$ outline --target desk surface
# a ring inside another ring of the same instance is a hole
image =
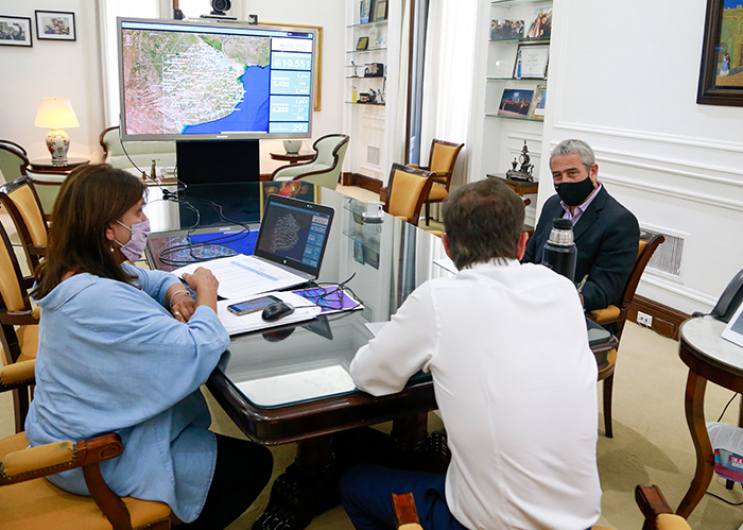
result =
[[[364,305],[364,310],[328,316],[326,320],[276,330],[267,334],[254,333],[233,337],[231,346],[220,367],[211,377],[208,385],[224,408],[250,438],[264,444],[285,443],[361,425],[378,423],[407,412],[423,412],[436,407],[429,375],[413,380],[402,394],[377,399],[357,391],[277,408],[262,408],[250,402],[237,388],[242,382],[331,366],[348,367],[356,351],[372,337],[365,324],[387,321],[411,292],[426,280],[451,274],[433,261],[445,257],[441,239],[387,214],[381,224],[364,224],[361,215],[365,210],[365,204],[328,189],[317,187],[316,202],[333,207],[335,212],[319,282],[340,282],[355,274],[348,285]],[[166,268],[152,257],[195,220],[193,212],[183,204],[150,201],[146,211],[153,224],[153,232],[170,231],[151,235],[148,253],[154,268]],[[225,211],[237,221],[253,223],[259,220],[261,199],[256,183],[202,192],[189,188],[192,197],[208,197],[226,205]],[[206,203],[193,201],[192,205],[203,212],[200,218],[218,222],[210,211],[215,209]],[[606,352],[617,344],[613,340],[593,350]],[[159,212],[167,214],[157,220]]]

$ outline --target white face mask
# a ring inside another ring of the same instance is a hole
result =
[[[140,259],[142,255],[147,242],[151,229],[149,220],[136,223],[129,227],[117,220],[116,222],[128,229],[131,233],[129,242],[123,244],[115,239],[113,240],[121,246],[121,251],[126,258],[132,263]]]

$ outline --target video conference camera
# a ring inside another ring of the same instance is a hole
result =
[[[211,0],[212,10],[211,15],[218,16],[226,16],[226,11],[231,8],[231,4],[230,0]]]

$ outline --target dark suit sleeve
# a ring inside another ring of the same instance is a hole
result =
[[[634,215],[622,207],[622,213],[607,229],[596,258],[588,274],[588,279],[582,291],[586,311],[604,308],[610,305],[619,305],[625,287],[634,268],[638,251],[640,230],[638,222]]]

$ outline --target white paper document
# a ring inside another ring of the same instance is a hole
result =
[[[218,296],[234,302],[243,301],[256,294],[283,289],[305,283],[306,279],[267,262],[254,257],[240,254],[239,255],[211,260],[206,262],[193,263],[173,271],[180,278],[184,273],[191,274],[199,267],[203,267],[211,271],[219,282]]]
[[[276,292],[271,294],[292,305],[296,308],[294,313],[271,322],[262,320],[262,311],[257,311],[239,316],[229,311],[226,307],[237,302],[236,300],[222,300],[217,303],[219,318],[230,336],[255,331],[301,322],[313,319],[321,312],[321,308],[301,297],[290,292]],[[248,301],[250,297],[238,301]]]
[[[739,455],[743,455],[743,429],[730,425],[715,422],[711,422],[706,424],[711,445],[713,449],[723,449]]]
[[[348,371],[341,365],[329,366],[238,383],[237,388],[254,404],[265,407],[273,407],[352,391],[356,388]]]

